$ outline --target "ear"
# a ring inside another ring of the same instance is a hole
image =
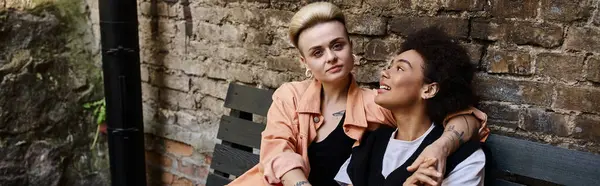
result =
[[[300,63],[301,61],[302,65],[306,65],[306,58],[305,60],[304,56],[300,55]]]
[[[430,99],[432,98],[438,93],[439,89],[439,84],[436,82],[435,82],[428,84],[424,84],[421,90],[421,95],[422,99]]]

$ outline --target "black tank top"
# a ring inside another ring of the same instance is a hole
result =
[[[352,152],[352,145],[354,144],[355,140],[346,135],[343,130],[343,124],[345,117],[345,113],[338,125],[323,141],[319,142],[313,141],[308,148],[308,156],[311,169],[308,180],[311,185],[318,186],[338,186],[338,185],[334,178],[342,164],[347,160]]]

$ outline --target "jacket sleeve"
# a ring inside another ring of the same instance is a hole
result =
[[[267,122],[266,127],[262,134],[260,154],[260,165],[261,170],[264,174],[265,181],[270,184],[277,184],[281,182],[281,177],[289,171],[296,168],[300,168],[307,174],[307,162],[304,162],[301,156],[296,152],[298,143],[299,142],[296,138],[298,131],[298,119],[292,96],[294,95],[290,93],[290,87],[282,86],[273,94],[273,101],[267,115]]]
[[[464,115],[472,115],[478,119],[481,123],[481,125],[478,134],[481,142],[485,142],[486,141],[488,136],[489,136],[490,130],[487,125],[487,116],[485,113],[478,109],[474,107],[472,107],[468,108],[468,109],[451,114],[450,114],[444,118],[443,125],[445,126],[449,120],[450,119],[457,116]]]

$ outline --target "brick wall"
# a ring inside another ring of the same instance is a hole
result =
[[[409,32],[431,25],[441,25],[451,34],[460,38],[471,54],[472,62],[479,67],[476,80],[476,88],[483,101],[479,107],[488,113],[490,126],[494,132],[568,148],[600,153],[600,14],[597,0],[355,0],[333,0],[347,14],[349,31],[354,44],[353,52],[361,59],[356,64],[355,72],[358,81],[366,87],[378,81],[378,73],[388,55],[395,50]],[[222,107],[228,83],[236,82],[273,90],[284,82],[304,79],[303,70],[298,62],[297,53],[287,39],[287,23],[295,11],[307,1],[295,0],[207,0],[193,1],[179,0],[140,0],[139,5],[140,37],[141,46],[144,113],[147,137],[149,176],[153,183],[179,185],[204,185],[220,116],[229,112]]]

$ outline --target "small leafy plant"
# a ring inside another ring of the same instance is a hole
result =
[[[93,115],[95,119],[97,126],[97,128],[91,149],[94,149],[95,145],[96,145],[99,134],[100,128],[101,130],[101,126],[106,120],[106,107],[105,99],[100,100],[88,103],[86,103],[82,106],[86,109],[93,109]]]

